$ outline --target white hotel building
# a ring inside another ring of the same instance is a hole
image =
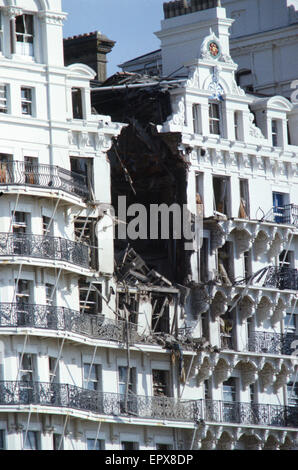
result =
[[[180,135],[179,153],[187,165],[186,196],[189,210],[195,217],[198,202],[203,229],[193,244],[188,281],[184,286],[159,274],[130,251],[117,272],[130,263],[122,278],[114,274],[113,218],[106,206],[111,203],[110,163],[107,156],[113,143],[129,127],[91,109],[90,82],[96,74],[87,66],[77,64],[63,67],[62,25],[66,15],[61,11],[61,0],[0,0],[1,28],[0,77],[0,227],[0,448],[12,450],[31,449],[51,450],[256,449],[298,449],[298,388],[295,351],[298,346],[297,296],[298,290],[298,107],[282,96],[264,97],[245,93],[235,82],[236,65],[229,55],[229,29],[233,21],[212,1],[195,0],[200,11],[182,11],[178,2],[170,2],[176,13],[163,21],[160,33],[164,76],[184,65],[185,78],[166,80],[173,113],[156,129],[161,137]]]

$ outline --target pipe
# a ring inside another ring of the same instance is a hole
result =
[[[162,85],[165,84],[177,83],[184,82],[188,79],[186,78],[184,79],[180,79],[169,81],[166,80],[158,82],[154,82],[139,84],[118,85],[114,86],[101,87],[91,88],[91,92],[96,91],[102,91],[118,89],[131,88],[145,87]]]

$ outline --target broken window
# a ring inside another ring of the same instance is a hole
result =
[[[75,220],[74,224],[74,228],[75,240],[76,242],[85,244],[89,246],[89,257],[90,263],[92,268],[97,269],[98,265],[97,248],[97,238],[95,232],[96,223],[97,223],[96,219],[80,217]]]
[[[12,37],[13,48],[17,54],[33,56],[34,30],[34,19],[33,15],[25,14],[16,17],[15,20],[15,37],[16,38]]]
[[[170,392],[170,382],[169,371],[163,370],[152,370],[153,388],[153,396],[160,397],[168,397],[171,395]]]
[[[201,314],[201,318],[202,336],[207,340],[209,340],[210,331],[209,330],[209,313],[207,312],[203,312],[205,313]]]
[[[128,366],[119,366],[118,369],[119,393],[120,395],[120,406],[121,412],[136,412],[137,402],[135,398],[136,392],[136,368],[133,367],[129,369],[129,377],[127,377],[128,370]]]
[[[236,348],[234,348],[233,333],[234,321],[232,313],[228,310],[228,312],[222,317],[220,317],[220,325],[221,347],[224,349],[232,350]]]
[[[26,280],[15,280],[16,288],[15,286],[16,292],[15,296],[16,302],[17,318],[18,326],[29,326],[32,322],[30,311],[30,300],[32,289],[32,281]]]
[[[124,306],[125,306],[129,314],[128,321],[131,323],[137,324],[138,322],[138,315],[139,303],[136,294],[120,293],[118,295],[118,308],[120,312],[121,316],[121,317],[126,318],[126,314]]]
[[[244,278],[248,280],[252,275],[252,260],[251,251],[245,251],[242,256],[243,256],[243,262]]]
[[[169,301],[167,296],[160,296],[152,295],[152,323],[151,327],[153,332],[160,332],[169,333],[170,331],[169,305]]]
[[[233,376],[226,381],[223,382],[223,416],[224,422],[234,422],[237,415],[235,406],[237,397],[237,393],[236,380]]]
[[[82,90],[79,88],[72,88],[72,100],[73,118],[76,119],[83,119],[83,109],[82,94]]]
[[[209,239],[204,237],[202,246],[198,252],[198,258],[199,256],[198,264],[200,269],[199,270],[199,282],[208,282],[209,280],[209,250]]]
[[[221,112],[220,109],[220,105],[217,103],[210,102],[209,105],[209,126],[210,134],[219,135],[221,134],[220,116]]]
[[[57,359],[54,357],[49,357],[49,375],[50,383],[58,383],[58,375],[59,361],[57,365]]]
[[[36,368],[36,355],[26,353],[22,355],[21,354],[19,359],[20,363],[19,375],[20,379],[20,390],[25,403],[32,403],[34,396],[34,386],[33,382],[35,378]]]
[[[213,176],[213,185],[214,205],[214,209],[217,214],[221,215],[225,215],[230,216],[230,179],[226,177]]]
[[[25,179],[26,184],[38,184],[38,158],[25,156],[24,159]]]
[[[100,314],[102,311],[102,299],[100,293],[102,288],[101,284],[96,284],[96,286],[92,286],[83,279],[79,279],[80,310],[81,313],[96,315]],[[99,291],[98,293],[97,288]]]
[[[223,284],[231,286],[234,279],[234,246],[232,242],[226,242],[224,246],[218,249],[218,270],[219,276]]]
[[[250,218],[249,217],[249,191],[248,180],[244,179],[240,179],[239,181],[240,189],[240,203],[239,214],[239,218],[246,219]]]

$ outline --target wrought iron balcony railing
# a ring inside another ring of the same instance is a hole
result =
[[[294,352],[296,348],[293,344],[295,340],[298,340],[298,336],[294,334],[284,334],[261,332],[253,332],[250,336],[247,347],[248,351],[260,353],[277,354],[290,355]]]
[[[89,253],[89,247],[84,244],[61,238],[48,236],[17,233],[0,233],[0,257],[9,256],[15,256],[48,259],[64,261],[86,268],[90,268]]]
[[[294,204],[289,204],[285,205],[276,207],[273,207],[269,220],[277,223],[284,224],[294,225],[297,226],[298,224],[298,206]]]
[[[206,421],[225,423],[233,423],[251,425],[259,425],[283,427],[298,427],[298,407],[264,404],[229,402],[206,400],[199,402],[198,409],[198,419],[202,419]]]
[[[176,420],[186,422],[195,422],[201,420],[219,423],[231,423],[251,425],[261,425],[281,427],[298,427],[298,408],[275,405],[215,401],[211,400],[181,400],[169,397],[143,396],[130,394],[126,397],[120,394],[99,392],[95,390],[90,390],[67,384],[13,381],[0,381],[0,406],[38,405],[76,409],[107,415],[118,416],[131,416],[152,419]]]
[[[129,395],[126,400],[124,395],[113,393],[104,393],[93,390],[84,389],[76,386],[65,384],[33,382],[9,381],[0,382],[0,406],[36,405],[68,408],[89,411],[105,415],[122,416],[132,416],[144,418],[175,420],[194,422],[196,406],[195,401],[183,401],[173,398]]]
[[[268,268],[268,269],[264,284],[264,287],[271,287],[276,288],[280,290],[298,290],[298,270],[293,268],[289,268],[288,266],[278,267],[272,266]]]
[[[101,315],[95,315],[85,314],[66,308],[46,305],[42,305],[18,303],[0,303],[0,328],[23,327],[45,329],[45,330],[66,331],[90,337],[94,339],[102,339],[122,342],[126,342],[127,338],[127,326],[129,343],[133,344],[140,341],[141,337],[137,331],[137,325],[120,320],[115,321],[108,319]]]
[[[252,286],[256,285],[257,286],[277,289],[282,290],[298,290],[298,270],[285,265],[283,266],[269,266],[260,270],[249,278],[244,278],[234,281],[233,285],[237,286],[250,284]]]
[[[25,185],[36,186],[47,189],[52,188],[62,190],[80,197],[84,199],[88,199],[89,191],[86,177],[77,173],[56,166],[43,164],[36,164],[28,162],[16,161],[12,161],[8,162],[0,162],[0,187],[3,185]]]

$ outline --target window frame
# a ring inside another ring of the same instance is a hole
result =
[[[222,136],[222,107],[220,103],[220,102],[213,100],[209,100],[208,105],[208,114],[209,130],[209,134],[213,136]],[[215,109],[219,110],[216,117],[212,115],[211,116],[211,111]],[[212,132],[213,129],[214,131],[214,123],[217,123],[218,128],[218,132]]]
[[[26,116],[33,117],[34,115],[34,88],[29,86],[21,86],[20,91],[21,89],[21,112],[22,116]],[[30,91],[30,97],[23,97],[23,94],[24,90],[25,92]],[[28,112],[23,112],[24,108],[24,107],[28,107]]]

